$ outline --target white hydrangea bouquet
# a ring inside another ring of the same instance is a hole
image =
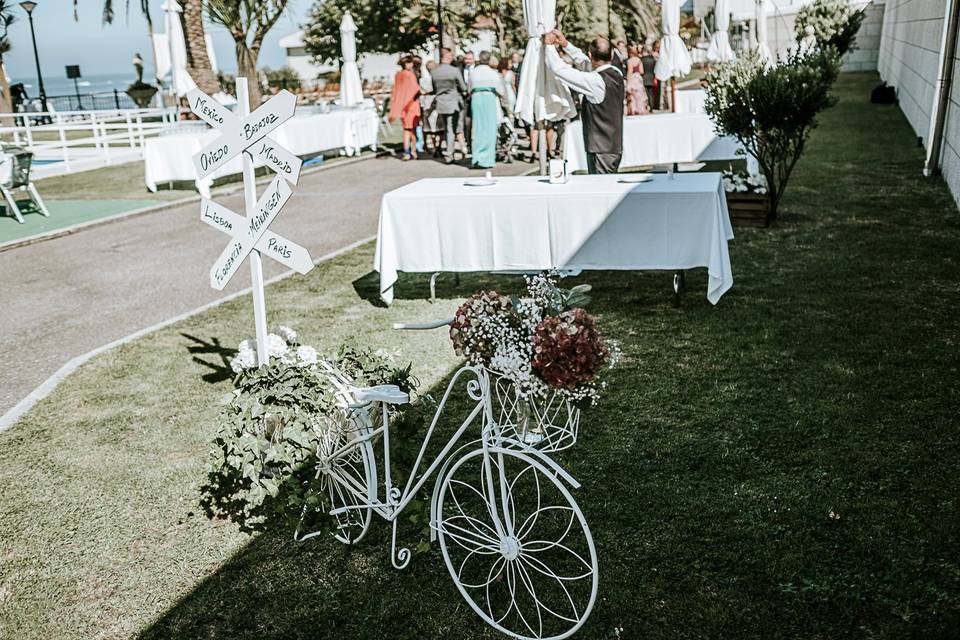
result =
[[[409,394],[418,386],[408,367],[395,367],[392,356],[385,351],[344,346],[328,357],[321,356],[313,346],[300,343],[297,333],[288,327],[275,327],[267,339],[268,363],[258,366],[255,340],[243,340],[229,364],[234,373],[233,389],[224,399],[211,449],[207,484],[203,488],[202,505],[209,516],[229,517],[248,530],[261,529],[271,513],[283,514],[294,527],[305,506],[316,507],[324,500],[325,493],[317,482],[314,464],[318,445],[328,430],[345,428],[349,425],[341,392],[345,385],[360,387],[393,384]],[[398,410],[394,419],[399,423],[404,412]]]
[[[750,193],[760,195],[766,195],[768,190],[766,178],[762,175],[751,175],[742,171],[727,170],[723,172],[722,177],[724,188],[727,193]]]

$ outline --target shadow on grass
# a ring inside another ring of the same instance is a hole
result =
[[[203,381],[213,384],[231,379],[234,374],[230,366],[230,361],[237,353],[236,349],[223,346],[216,337],[207,340],[181,332],[181,336],[194,343],[186,349],[193,357],[193,361],[211,370],[202,376]],[[211,359],[202,356],[213,356]]]
[[[590,311],[600,316],[602,330],[621,341],[625,359],[611,375],[605,400],[582,418],[580,443],[557,459],[584,487],[575,494],[594,535],[601,567],[597,607],[576,638],[955,638],[960,624],[960,524],[955,467],[960,450],[957,410],[958,263],[955,258],[960,226],[952,198],[941,181],[918,182],[923,159],[901,114],[867,103],[875,75],[844,77],[840,105],[826,114],[790,189],[783,217],[774,229],[739,233],[730,250],[737,284],[715,309],[706,301],[703,269],[688,275],[689,297],[680,311],[670,308],[668,284],[657,274],[591,273],[579,280],[596,286]],[[338,638],[496,638],[460,599],[435,549],[415,556],[406,571],[394,571],[389,562],[389,528],[378,521],[354,549],[323,538],[295,545],[288,530],[265,532],[220,565],[139,636],[144,640],[160,638]],[[456,293],[459,298],[483,287],[517,292],[520,281],[471,274]],[[430,276],[403,276],[399,295],[409,282],[422,300]],[[415,544],[419,528],[402,520],[398,540]],[[376,281],[365,277],[354,288],[376,296]],[[453,297],[444,283],[437,295]]]

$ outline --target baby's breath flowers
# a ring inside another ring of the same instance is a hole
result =
[[[604,385],[598,378],[601,370],[614,364],[619,350],[604,340],[597,329],[595,319],[578,306],[589,300],[584,293],[590,288],[582,285],[567,292],[557,287],[555,275],[542,274],[527,278],[527,298],[512,298],[494,291],[479,292],[470,297],[459,307],[451,324],[450,335],[456,353],[511,382],[520,397],[544,397],[551,392],[558,393],[570,401],[591,403],[599,398]]]

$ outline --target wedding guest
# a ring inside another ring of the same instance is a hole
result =
[[[589,60],[593,71],[586,72],[573,68],[562,61],[554,46],[545,46],[545,58],[547,65],[562,83],[572,90],[582,94],[581,109],[582,126],[589,174],[617,173],[622,155],[622,148],[625,84],[623,73],[615,66],[611,64],[612,52],[611,44],[607,39],[598,37],[592,41],[589,47]],[[581,50],[570,43],[558,29],[544,35],[544,45],[559,45],[575,62],[580,63],[587,58]]]
[[[460,70],[453,66],[454,56],[452,50],[442,47],[440,55],[440,63],[431,73],[434,90],[436,110],[439,116],[439,127],[445,134],[445,143],[444,156],[447,164],[454,163],[457,131],[463,106],[462,96],[467,90]]]
[[[499,60],[498,71],[502,78],[505,94],[505,104],[508,117],[512,118],[515,111],[516,103],[516,74],[512,68],[511,59],[503,58]]]
[[[419,125],[421,116],[421,110],[418,98],[420,91],[420,84],[414,72],[414,57],[408,54],[402,57],[399,62],[401,69],[396,74],[392,91],[389,118],[390,123],[400,118],[403,129],[403,160],[417,159],[416,136],[416,130]]]
[[[658,102],[658,97],[656,93],[656,80],[654,72],[656,61],[651,46],[645,44],[641,58],[643,83],[648,99],[648,103],[651,110],[657,108]]]
[[[629,47],[626,65],[626,116],[645,115],[650,112],[647,95],[644,85],[643,63],[639,55],[638,48],[634,45]]]
[[[423,59],[418,55],[413,54],[413,66],[412,70],[417,80],[420,87],[420,94],[417,99],[420,103],[421,115],[420,121],[415,131],[416,147],[418,154],[424,152],[425,145],[423,127],[423,95],[430,90],[425,91],[422,70]]]
[[[472,166],[478,168],[492,168],[496,161],[496,153],[497,133],[501,115],[500,106],[500,98],[504,96],[502,76],[491,67],[491,55],[489,51],[483,51],[478,56],[479,64],[475,65],[470,74],[469,88],[471,97],[472,129],[471,143],[472,159]]]
[[[469,93],[464,96],[464,107],[460,113],[460,119],[458,129],[458,139],[463,150],[464,156],[469,155],[469,136],[467,135],[472,129],[472,103]],[[474,54],[468,50],[461,59],[460,68],[465,85],[469,88],[472,73],[476,66]]]
[[[428,60],[425,66],[426,71],[420,77],[421,94],[420,98],[422,115],[421,124],[427,148],[433,152],[433,156],[437,157],[441,154],[440,133],[440,116],[436,108],[436,96],[434,92],[432,77],[433,70],[438,66],[434,60]]]
[[[616,42],[616,46],[613,52],[612,63],[620,69],[624,74],[626,71],[626,63],[629,56],[627,44],[622,39]]]

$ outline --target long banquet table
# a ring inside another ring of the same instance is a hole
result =
[[[734,284],[727,244],[733,236],[720,173],[686,173],[673,175],[653,174],[650,182],[635,184],[620,183],[621,175],[573,175],[566,184],[552,184],[539,177],[498,178],[492,186],[467,186],[462,178],[423,179],[383,195],[374,265],[379,274],[381,298],[390,305],[399,273],[531,271],[554,269],[609,270],[679,270],[707,266],[709,277],[706,296],[713,305]]]
[[[379,118],[373,109],[357,108],[321,113],[308,113],[297,115],[279,127],[271,136],[277,143],[298,156],[326,151],[343,149],[347,155],[352,155],[365,147],[376,147],[379,129]],[[152,191],[156,191],[158,184],[174,181],[193,181],[203,196],[209,196],[209,189],[215,179],[226,175],[239,174],[242,170],[242,161],[239,156],[205,179],[197,181],[192,156],[214,139],[220,133],[203,127],[202,123],[190,123],[197,126],[184,131],[149,139],[145,142],[145,184]]]
[[[739,145],[733,138],[718,137],[708,116],[702,113],[666,113],[642,116],[624,117],[623,152],[621,167],[633,167],[716,160],[730,160],[742,158],[738,153]],[[584,147],[581,121],[573,121],[568,124],[564,136],[564,156],[569,172],[587,169],[586,153]]]

